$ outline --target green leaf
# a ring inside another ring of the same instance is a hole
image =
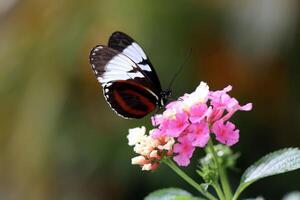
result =
[[[259,160],[253,165],[248,168],[243,175],[241,181],[243,183],[248,183],[253,182],[262,178],[270,176],[287,172],[295,170],[300,168],[300,150],[297,148],[286,148],[288,149],[284,149],[276,151],[265,156]]]
[[[251,184],[256,181],[263,178],[291,171],[296,170],[300,168],[300,152],[299,148],[288,148],[280,150],[279,150],[269,154],[263,157],[245,171],[241,179],[241,182],[234,195],[233,200],[236,200],[242,191],[246,188]]]
[[[165,188],[167,189],[162,189],[155,191],[151,193],[143,199],[146,200],[205,200],[203,199],[202,199],[194,197],[188,192],[184,190],[177,188]]]

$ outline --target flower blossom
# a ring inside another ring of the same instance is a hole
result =
[[[209,95],[209,88],[207,84],[203,82],[202,81],[198,87],[197,87],[195,91],[190,94],[186,94],[183,98],[182,96],[183,101],[182,103],[185,111],[186,109],[187,111],[193,106],[201,103],[205,103],[207,99],[208,93]]]
[[[152,117],[152,124],[155,128],[151,130],[149,135],[145,135],[145,127],[130,129],[128,137],[130,145],[134,146],[134,151],[140,155],[132,159],[132,164],[137,164],[141,166],[143,170],[154,170],[159,164],[163,156],[173,156],[174,161],[181,166],[188,166],[194,151],[198,148],[204,148],[213,134],[217,141],[228,146],[231,146],[237,143],[239,139],[239,131],[233,123],[228,121],[237,111],[250,111],[252,108],[252,104],[240,105],[237,99],[232,97],[227,93],[232,90],[232,86],[226,86],[223,90],[211,91],[206,83],[201,82],[194,92],[189,94],[185,94],[176,101],[171,102],[166,106],[166,110],[161,114],[158,114]]]
[[[227,121],[225,125],[222,120],[218,120],[220,121],[217,121],[213,124],[212,129],[213,132],[216,136],[216,140],[220,142],[229,146],[230,146],[238,142],[239,138],[239,131],[237,128],[235,131],[235,125],[232,123],[228,121]]]
[[[140,165],[142,168],[142,170],[155,170],[158,166],[160,161],[164,155],[172,155],[173,145],[175,141],[174,138],[170,137],[160,136],[156,138],[151,137],[152,133],[155,133],[155,130],[150,131],[150,135],[146,135],[146,128],[144,127],[136,127],[138,128],[129,129],[129,133],[127,137],[128,139],[128,143],[130,146],[134,146],[134,152],[140,155],[133,158],[132,157],[131,163],[135,165]]]
[[[193,153],[195,149],[191,142],[191,138],[190,138],[187,136],[183,136],[178,139],[179,143],[176,143],[174,146],[174,153],[178,153],[176,154],[178,155],[174,156],[174,160],[179,164],[177,165],[183,166],[187,166],[190,162],[190,158],[191,158]]]

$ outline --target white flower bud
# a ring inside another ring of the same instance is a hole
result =
[[[138,164],[139,165],[143,165],[145,161],[145,158],[142,156],[137,156],[131,159],[131,164],[134,165]]]
[[[127,135],[128,141],[128,145],[131,146],[135,145],[140,142],[145,138],[146,129],[143,125],[142,127],[138,127],[130,129],[129,130],[129,134]]]
[[[145,164],[142,168],[143,171],[147,171],[151,170],[152,165],[149,163],[150,164]]]
[[[158,156],[158,151],[157,150],[153,150],[150,154],[150,157],[153,158],[154,156],[154,158]]]

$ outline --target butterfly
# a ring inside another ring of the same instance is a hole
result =
[[[119,115],[125,118],[142,118],[157,108],[162,108],[167,102],[171,95],[171,91],[167,90],[163,91],[158,77],[153,66],[143,50],[138,43],[125,33],[117,31],[110,36],[107,46],[103,45],[98,45],[91,50],[89,60],[96,78],[103,88],[103,93],[107,102],[114,111]]]

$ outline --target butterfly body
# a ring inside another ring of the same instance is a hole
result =
[[[107,46],[99,45],[93,48],[90,54],[90,63],[97,79],[102,86],[105,99],[114,111],[119,115],[126,118],[141,118],[148,114],[157,108],[163,107],[171,94],[170,91],[163,91],[157,75],[151,63],[141,47],[130,37],[124,33],[120,32],[114,32],[110,37],[109,41]]]

